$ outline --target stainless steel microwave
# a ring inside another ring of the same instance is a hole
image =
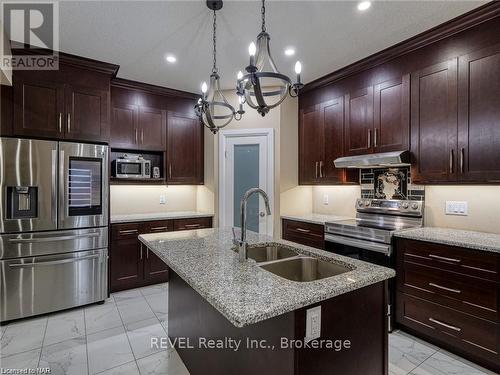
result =
[[[138,179],[144,179],[151,178],[151,161],[141,158],[120,158],[112,161],[112,166],[113,176],[117,178]]]

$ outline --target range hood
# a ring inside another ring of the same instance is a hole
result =
[[[337,158],[334,162],[336,168],[359,168],[382,167],[410,166],[410,156],[409,151],[395,151],[393,152],[378,153]]]

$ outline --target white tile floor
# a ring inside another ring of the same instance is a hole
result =
[[[150,337],[167,337],[167,285],[163,284],[113,294],[104,304],[49,315],[44,317],[24,320],[0,327],[1,342],[0,361],[0,369],[50,367],[51,374],[84,375],[102,374],[131,375],[190,375],[174,349],[166,350],[151,348]],[[493,373],[402,332],[395,332],[390,335],[390,375],[481,375]]]

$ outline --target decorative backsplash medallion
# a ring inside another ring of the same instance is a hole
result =
[[[411,184],[411,173],[409,167],[399,167],[395,168],[362,169],[360,172],[361,190],[361,198],[395,199],[424,200],[425,196],[424,186],[416,185]]]

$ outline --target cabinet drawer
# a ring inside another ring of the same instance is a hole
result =
[[[500,281],[500,256],[487,252],[448,246],[445,245],[411,240],[398,240],[398,253],[401,254],[404,262],[410,262],[438,268],[444,270],[451,271],[495,281]]]
[[[469,357],[472,356],[483,358],[492,363],[499,363],[499,327],[497,323],[482,319],[418,298],[402,293],[398,293],[397,304],[397,319],[399,323],[430,337],[441,343],[445,343],[460,351],[465,352]]]
[[[398,275],[398,289],[403,292],[435,302],[443,305],[449,307],[494,321],[498,322],[498,300],[500,288],[496,283],[464,275],[411,263],[405,263],[403,269]]]
[[[282,219],[283,231],[282,235],[283,239],[309,246],[324,249],[324,226],[319,224],[315,224],[292,220]]]
[[[112,225],[112,238],[117,240],[124,239],[137,238],[140,233],[141,235],[141,225],[138,223],[127,223],[125,224],[116,224]]]
[[[173,231],[173,221],[171,220],[160,220],[158,221],[152,221],[148,222],[143,225],[143,232],[146,233],[155,233],[162,232]]]
[[[196,218],[182,219],[178,219],[174,220],[173,225],[174,231],[187,230],[201,229],[206,228],[212,228],[212,217],[206,217],[204,218]]]

